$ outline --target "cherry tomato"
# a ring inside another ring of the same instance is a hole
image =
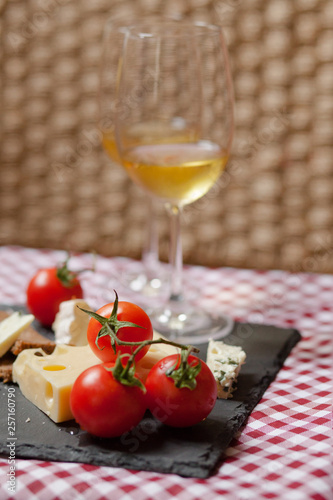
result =
[[[180,388],[176,387],[174,380],[165,374],[177,363],[176,368],[179,366],[180,356],[176,354],[172,354],[162,359],[154,365],[149,373],[145,384],[147,391],[147,405],[154,417],[167,425],[174,427],[186,427],[194,425],[205,419],[214,407],[217,396],[217,384],[211,371],[208,367],[205,362],[201,361],[201,369],[199,373],[196,377],[196,387],[192,389],[185,387]],[[196,366],[199,361],[197,357],[190,355],[187,362]]]
[[[31,313],[45,326],[50,327],[54,321],[56,315],[59,310],[60,302],[83,297],[83,291],[76,274],[68,270],[65,262],[62,268],[51,268],[41,269],[34,275],[29,284],[27,290],[27,306]]]
[[[130,342],[140,342],[153,339],[153,330],[151,322],[148,316],[142,308],[132,303],[124,301],[119,301],[117,311],[117,317],[118,321],[123,321],[130,322],[139,326],[125,326],[120,328],[117,333],[117,336],[120,340]],[[110,336],[104,336],[98,339],[98,347],[96,344],[96,339],[102,326],[95,318],[91,318],[88,325],[87,334],[88,343],[96,356],[104,362],[109,362],[114,361],[117,355],[114,352],[111,343]],[[115,303],[109,303],[100,308],[96,313],[106,318],[110,317]],[[116,352],[131,354],[138,346],[130,346],[116,345]],[[138,352],[135,358],[136,361],[140,360],[147,352],[150,346],[146,346]]]
[[[105,369],[112,367],[114,363],[106,363],[93,366],[87,369],[79,375],[73,385],[70,397],[71,410],[75,419],[79,423],[80,427],[93,435],[106,438],[117,437],[128,431],[137,425],[141,420],[147,408],[146,403],[145,394],[142,389],[136,386],[130,386],[124,385],[116,380],[113,376],[112,372]]]

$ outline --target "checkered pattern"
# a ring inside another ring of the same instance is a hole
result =
[[[185,270],[185,288],[188,295],[194,298],[200,295],[202,305],[229,313],[237,320],[267,323],[299,329],[303,338],[293,350],[276,379],[268,389],[241,431],[231,443],[224,461],[216,475],[206,480],[186,479],[177,476],[87,465],[16,459],[16,493],[12,497],[6,486],[8,469],[7,457],[0,458],[0,499],[28,500],[33,497],[42,500],[70,499],[155,500],[189,500],[222,498],[226,500],[278,499],[299,500],[333,500],[332,433],[333,299],[333,275],[291,274],[286,272],[227,269],[207,269],[200,267],[190,267]],[[64,252],[3,246],[0,250],[0,303],[24,304],[26,284],[37,268],[54,264],[63,259]],[[135,269],[139,264],[122,258],[112,259],[97,257],[96,273],[84,273],[82,277],[87,299],[95,307],[102,305],[111,296],[125,264]],[[91,267],[91,255],[74,255],[72,262],[73,268]]]

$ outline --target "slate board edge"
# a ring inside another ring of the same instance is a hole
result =
[[[234,423],[231,428],[230,437],[224,449],[226,450],[236,433],[243,425],[254,409],[260,401],[263,395],[269,386],[275,379],[278,373],[295,345],[301,340],[301,336],[298,330],[294,329],[293,333],[284,345],[280,352],[279,360],[276,364],[275,369],[271,371],[271,373],[263,377],[261,386],[254,386],[249,395],[239,409],[243,409],[244,411],[236,417],[229,421]],[[205,477],[209,477],[221,464],[222,458],[225,454],[225,451],[221,451],[217,458],[217,462],[215,466],[210,469],[208,475]],[[217,443],[213,443],[211,446],[215,448]]]
[[[204,463],[196,463],[169,461],[166,463],[162,458],[160,461],[156,460],[153,464],[143,463],[140,458],[135,464],[132,456],[129,461],[123,454],[110,460],[94,457],[89,454],[89,450],[83,454],[81,449],[75,451],[70,447],[71,456],[61,460],[57,457],[57,449],[54,447],[49,447],[46,454],[42,447],[27,445],[18,445],[16,448],[16,453],[19,459],[23,459],[44,460],[48,462],[52,461],[56,462],[83,463],[95,466],[101,466],[125,468],[129,470],[136,470],[140,471],[153,472],[157,474],[175,474],[179,476],[191,478],[206,479],[210,476],[210,468],[204,469]],[[8,457],[8,453],[4,448],[0,447],[0,452]],[[179,474],[179,467],[182,467],[182,474]]]

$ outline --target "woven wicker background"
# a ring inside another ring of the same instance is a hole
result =
[[[109,15],[162,11],[166,13],[180,12],[193,18],[211,21],[224,25],[231,57],[236,99],[236,133],[228,172],[205,198],[186,208],[184,215],[183,242],[185,263],[333,272],[333,0],[56,0],[0,0],[1,52],[0,243],[88,251],[93,249],[105,255],[121,255],[140,257],[145,235],[146,206],[142,192],[130,182],[122,169],[110,161],[103,152],[96,127],[98,76],[103,24]],[[163,208],[158,206],[161,258],[168,259],[168,224]]]

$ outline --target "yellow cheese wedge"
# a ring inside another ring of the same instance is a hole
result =
[[[13,365],[13,381],[18,384],[23,395],[51,418],[56,424],[73,418],[70,408],[70,393],[75,380],[84,370],[101,362],[94,354],[89,346],[71,346],[59,343],[52,354],[46,355],[42,349],[26,349],[19,354]],[[141,380],[145,381],[150,370],[155,363],[169,354],[178,353],[177,348],[167,345],[160,344],[151,346],[147,354],[136,364],[136,371]],[[159,334],[154,334],[154,338],[160,338]]]
[[[136,364],[136,373],[144,383],[152,367],[161,359],[167,356],[180,352],[179,348],[166,344],[154,344],[150,346],[149,350],[145,356],[140,360]],[[164,338],[163,336],[155,332],[154,331],[153,339]]]
[[[20,333],[27,328],[28,328],[35,318],[32,314],[23,315],[18,312],[15,312],[0,323],[0,358],[10,349],[17,339]]]

